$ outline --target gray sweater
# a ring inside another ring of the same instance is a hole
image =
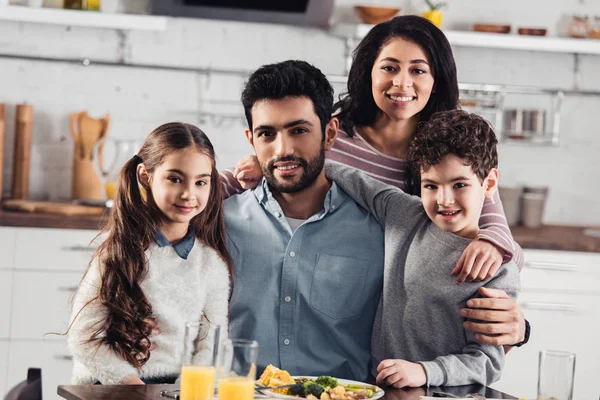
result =
[[[500,378],[504,362],[504,351],[502,346],[483,345],[476,341],[473,334],[462,327],[464,320],[460,315],[460,309],[465,307],[467,300],[477,296],[477,289],[482,286],[505,290],[510,297],[516,297],[520,288],[518,267],[512,262],[504,264],[495,277],[483,282],[456,284],[456,278],[449,274],[471,240],[441,230],[428,218],[418,197],[409,195],[396,188],[369,177],[359,170],[328,161],[326,165],[326,176],[333,180],[360,205],[373,214],[385,230],[385,263],[383,291],[375,319],[372,337],[373,374],[381,361],[385,359],[401,359],[422,364],[427,374],[427,384],[431,386],[477,384],[489,385]]]

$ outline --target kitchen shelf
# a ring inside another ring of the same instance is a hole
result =
[[[542,37],[513,34],[502,34],[462,31],[444,30],[444,33],[452,46],[478,47],[504,49],[524,50],[576,54],[591,54],[600,55],[600,40],[596,39],[581,39],[554,37]],[[346,26],[336,29],[337,33],[347,36],[351,36],[355,39],[362,39],[374,25],[360,24],[354,26],[354,30],[350,27]]]
[[[78,10],[71,10],[47,8],[34,8],[22,6],[0,6],[0,20],[9,21],[38,23],[71,26],[124,30],[133,30],[162,31],[166,29],[167,17],[157,16],[126,14],[118,14],[104,13],[96,11]]]

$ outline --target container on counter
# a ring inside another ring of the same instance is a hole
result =
[[[67,9],[83,9],[84,3],[83,5],[83,0],[64,0],[63,5],[64,8]]]
[[[580,15],[573,15],[567,26],[567,33],[569,37],[576,38],[586,38],[588,35],[590,29],[590,25],[588,21],[588,17]]]
[[[99,11],[101,7],[101,0],[87,0],[85,6],[86,9],[89,10],[95,11]]]
[[[4,146],[5,136],[6,106],[5,104],[0,104],[0,201],[2,200],[3,190],[2,191],[3,185],[3,166]]]
[[[589,33],[589,37],[592,38],[596,39],[600,39],[600,16],[594,16],[592,24]]]
[[[518,226],[520,222],[521,216],[521,208],[523,187],[499,187],[499,195],[503,206],[506,219],[509,226]]]
[[[524,187],[524,192],[522,198],[522,210],[521,217],[524,226],[531,228],[536,228],[542,225],[544,209],[548,193],[548,187]]]

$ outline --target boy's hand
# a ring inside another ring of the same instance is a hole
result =
[[[246,156],[239,160],[234,170],[233,175],[239,182],[242,187],[246,190],[255,188],[260,180],[263,176],[261,168],[255,155],[249,155],[251,156]]]
[[[453,275],[459,274],[457,279],[457,283],[482,281],[492,278],[497,272],[503,262],[503,252],[491,243],[485,241],[474,239],[467,247],[451,273]]]
[[[503,290],[480,287],[477,292],[485,298],[474,298],[467,301],[468,308],[461,309],[461,316],[469,319],[483,321],[481,322],[465,321],[463,324],[464,328],[476,333],[475,337],[480,343],[492,345],[511,345],[523,341],[525,334],[525,320],[518,304],[512,299]],[[489,336],[490,334],[498,336]]]
[[[426,372],[421,364],[409,362],[404,360],[396,359],[389,359],[381,362],[377,368],[378,374],[376,378],[377,385],[381,384],[397,388],[410,387],[419,387],[425,385],[427,382]]]

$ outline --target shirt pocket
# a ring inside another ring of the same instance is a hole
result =
[[[363,293],[368,270],[368,261],[350,257],[325,254],[318,254],[313,273],[310,292],[310,306],[333,319],[349,318],[359,314],[363,303]]]

